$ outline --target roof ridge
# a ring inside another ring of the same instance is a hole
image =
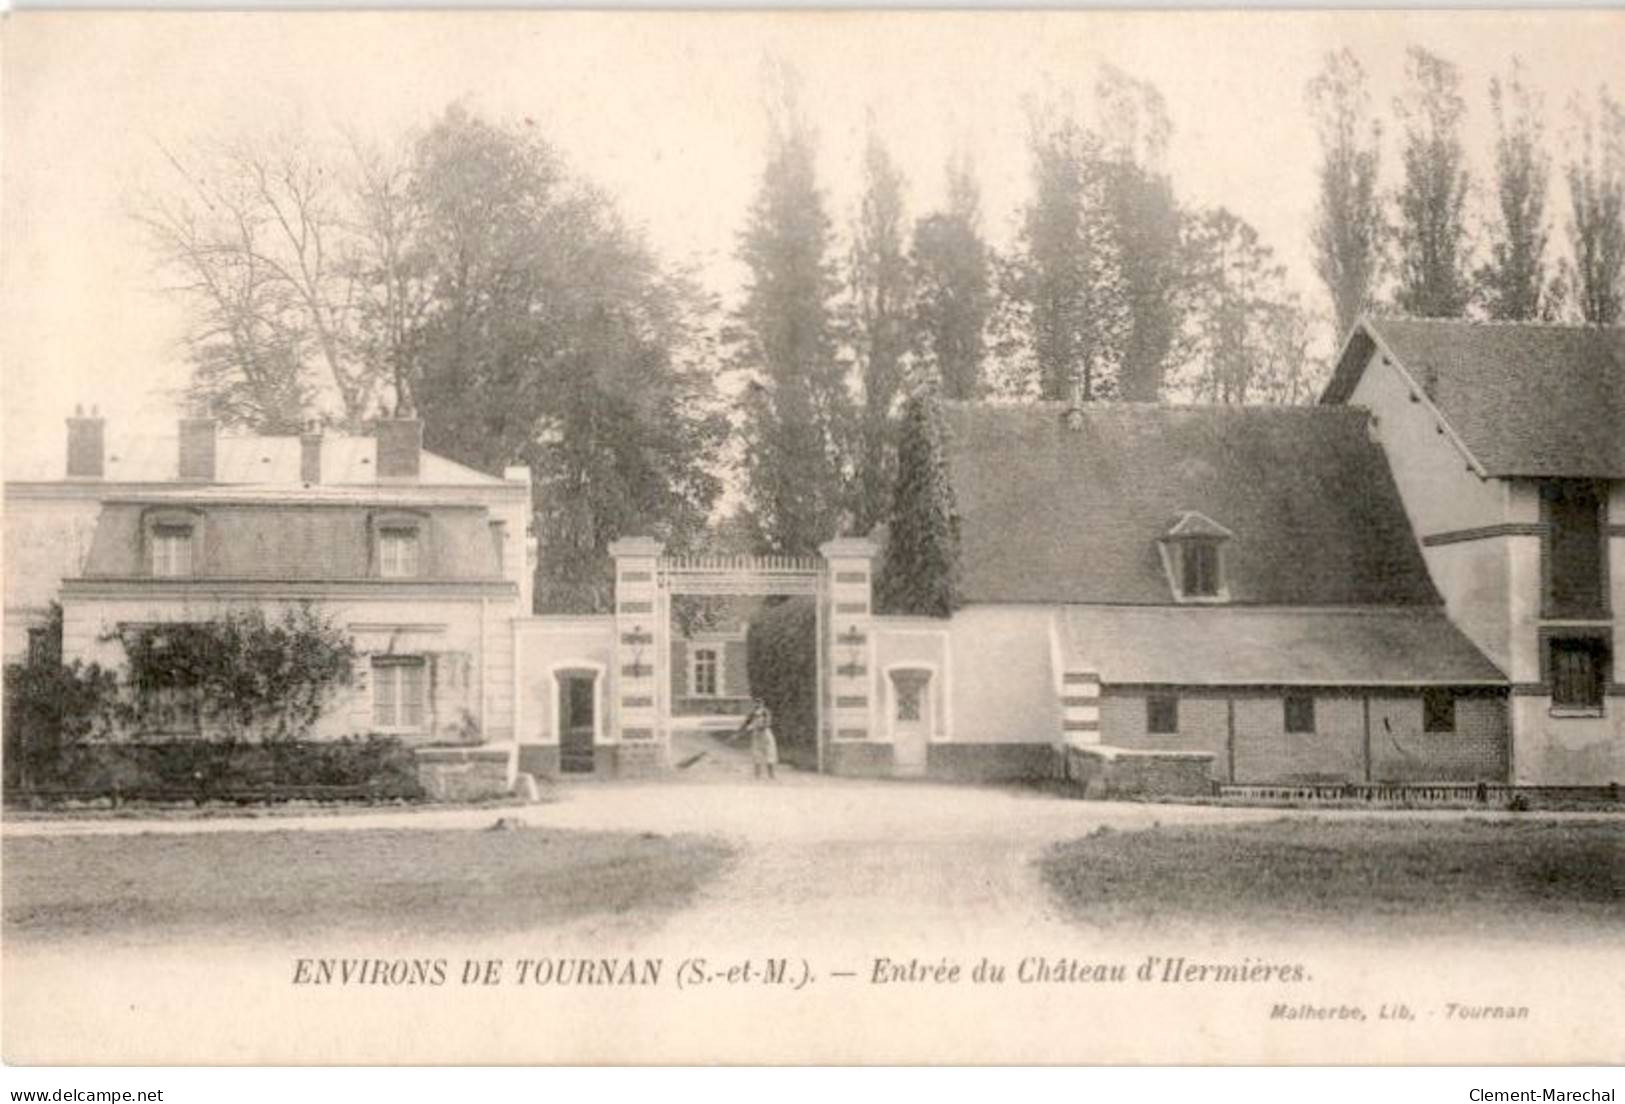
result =
[[[1420,323],[1482,327],[1567,329],[1572,330],[1593,330],[1598,332],[1625,331],[1625,327],[1618,324],[1601,325],[1583,321],[1534,319],[1530,320],[1427,317],[1400,315],[1367,315],[1368,321],[1379,324],[1396,322],[1405,323]]]
[[[1357,408],[1311,403],[1243,403],[1094,400],[1083,404],[1081,409],[1085,414],[1118,411],[1218,412],[1244,414],[1293,411],[1307,415],[1365,416],[1365,412]],[[1065,411],[1073,405],[1067,400],[1049,400],[1041,399],[1011,402],[991,402],[984,400],[942,399],[943,405],[968,410]]]

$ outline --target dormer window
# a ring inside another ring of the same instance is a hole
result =
[[[1219,591],[1219,547],[1217,541],[1208,539],[1184,541],[1180,550],[1182,558],[1182,586],[1183,596],[1189,598],[1217,598]]]
[[[415,527],[391,527],[381,529],[379,535],[379,555],[380,575],[385,578],[414,578],[418,576],[420,562],[418,532]]]
[[[1221,602],[1229,599],[1224,574],[1224,545],[1231,535],[1230,531],[1202,514],[1192,511],[1184,513],[1159,541],[1159,548],[1170,587],[1176,600],[1183,602]]]
[[[156,577],[169,578],[189,577],[192,573],[192,528],[188,525],[162,524],[154,527],[151,540],[152,575]]]
[[[197,574],[204,519],[202,512],[191,508],[163,508],[146,511],[142,517],[141,526],[146,568],[152,577],[173,579],[190,578]]]

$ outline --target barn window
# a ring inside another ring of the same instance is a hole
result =
[[[1552,704],[1555,709],[1599,714],[1602,709],[1610,663],[1608,641],[1601,635],[1583,636],[1554,636],[1548,642],[1548,667],[1552,693]]]
[[[1175,734],[1178,730],[1178,698],[1170,694],[1155,694],[1146,698],[1147,714],[1147,732],[1151,734]]]
[[[1428,688],[1423,691],[1423,699],[1424,733],[1453,733],[1456,727],[1456,698],[1454,693],[1445,688]]]
[[[1295,694],[1284,697],[1284,728],[1287,733],[1296,734],[1311,734],[1315,732],[1315,701],[1312,696],[1304,694]]]

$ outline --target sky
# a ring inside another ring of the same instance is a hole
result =
[[[162,150],[282,128],[334,141],[345,130],[385,143],[421,128],[454,100],[499,121],[532,120],[579,173],[606,189],[665,259],[694,266],[723,294],[739,285],[735,243],[761,174],[767,131],[762,94],[765,69],[782,61],[799,72],[805,107],[819,134],[820,172],[831,212],[844,227],[858,201],[860,152],[872,124],[906,175],[911,217],[941,202],[945,161],[961,148],[976,162],[988,235],[1003,244],[1028,193],[1024,102],[1070,96],[1085,106],[1102,62],[1157,85],[1175,127],[1166,165],[1183,202],[1227,206],[1258,228],[1312,308],[1326,307],[1308,252],[1318,146],[1303,94],[1326,50],[1349,45],[1370,73],[1374,104],[1385,118],[1402,84],[1404,47],[1414,42],[1459,64],[1469,102],[1466,139],[1482,184],[1492,145],[1487,82],[1517,54],[1545,99],[1556,153],[1566,99],[1610,79],[1621,94],[1625,16],[1617,12],[1386,13],[895,12],[891,13],[12,13],[7,19],[0,83],[0,391],[6,471],[63,446],[63,419],[76,403],[99,405],[113,429],[167,427],[177,415],[172,396],[187,374],[178,343],[186,318],[180,303],[164,293],[145,240],[129,214],[141,197],[178,187]],[[1384,153],[1385,185],[1398,184],[1397,128],[1389,124]],[[1549,206],[1560,213],[1567,193],[1554,178]]]

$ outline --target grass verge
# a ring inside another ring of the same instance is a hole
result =
[[[471,934],[531,930],[595,914],[640,913],[652,917],[686,906],[698,888],[722,868],[730,853],[725,845],[707,836],[519,829],[506,831],[370,829],[23,837],[3,840],[5,936],[9,939],[54,939],[80,936],[145,938],[201,934],[272,938],[352,931],[378,935]]]
[[[1625,928],[1625,820],[1425,820],[1401,817],[1335,819],[1293,818],[1248,825],[1163,828],[1121,834],[1106,830],[1052,847],[1040,860],[1043,877],[1070,919],[1090,926],[1354,934],[1547,935],[1559,930],[1617,938]]]

